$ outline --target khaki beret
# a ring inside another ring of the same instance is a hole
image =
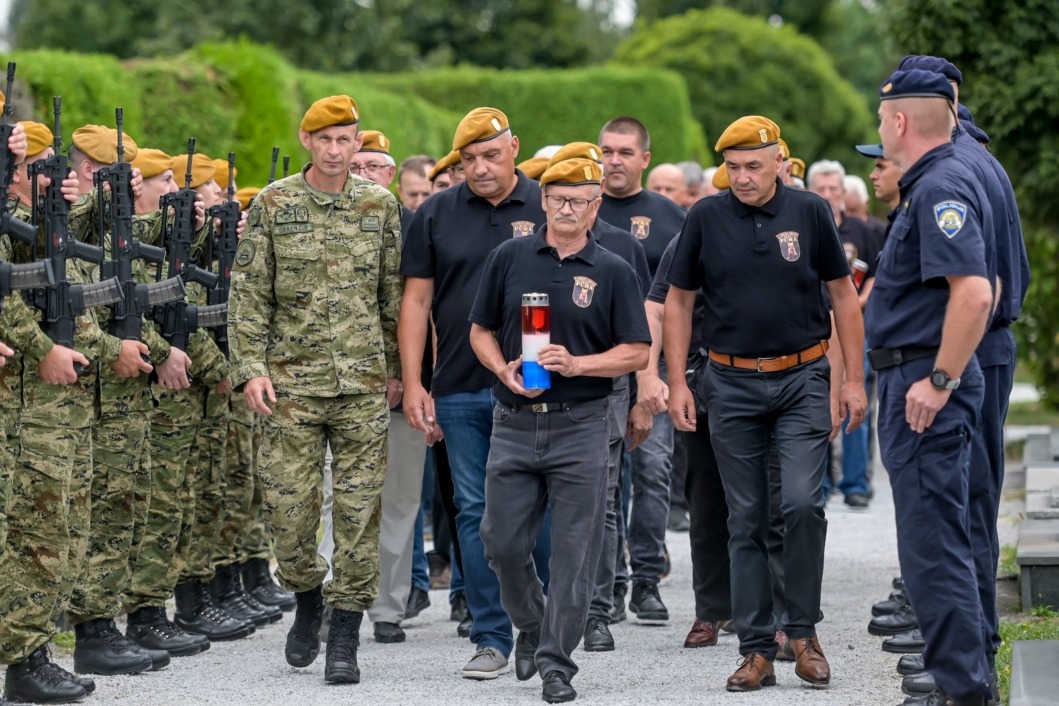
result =
[[[806,169],[805,163],[802,159],[794,157],[790,157],[791,169],[791,175],[804,180]]]
[[[453,150],[438,161],[431,170],[428,176],[432,182],[444,171],[453,167],[460,163],[461,159],[458,151]]]
[[[572,142],[563,146],[550,158],[549,165],[550,166],[569,159],[575,158],[588,159],[598,163],[602,163],[602,152],[598,145],[588,142]]]
[[[501,111],[495,108],[487,107],[480,107],[469,112],[460,122],[456,130],[453,140],[453,150],[458,151],[470,144],[487,141],[493,139],[510,128],[507,116]]]
[[[213,160],[201,153],[197,153],[193,156],[190,188],[197,188],[214,178],[216,170]],[[188,154],[183,154],[173,158],[171,164],[176,181],[180,185],[185,183],[187,170]]]
[[[19,122],[24,128],[27,141],[26,157],[32,157],[38,155],[50,146],[54,145],[54,136],[50,128],[42,123],[30,121],[23,121]]]
[[[599,184],[602,177],[602,168],[600,164],[588,159],[574,158],[562,161],[549,167],[540,178],[541,187],[548,184],[577,185]]]
[[[113,164],[117,162],[117,129],[99,125],[86,125],[74,131],[72,137],[72,145],[93,160],[101,164]],[[128,134],[123,132],[122,137],[124,152],[124,161],[129,162],[133,161],[139,152],[136,144]]]
[[[530,179],[538,180],[547,168],[549,164],[549,159],[542,157],[533,157],[517,165],[517,169],[523,172]]]
[[[747,150],[754,150],[778,143],[780,136],[780,128],[770,119],[760,116],[745,116],[740,118],[727,127],[718,140],[715,147],[715,151],[722,152],[728,149]]]
[[[300,125],[301,130],[311,133],[329,127],[337,125],[351,125],[359,122],[359,110],[353,98],[347,95],[339,95],[320,99],[313,103],[304,115]]]
[[[228,161],[225,159],[212,159],[215,170],[214,179],[223,191],[228,188],[228,178],[229,172]],[[238,169],[233,169],[234,177],[238,179]]]
[[[248,209],[250,203],[253,199],[262,190],[258,187],[242,187],[236,191],[236,198],[239,202],[242,210]]]
[[[386,136],[381,132],[376,130],[366,130],[362,132],[363,138],[363,143],[360,152],[375,152],[389,155],[390,142]]]
[[[730,189],[730,179],[727,172],[726,164],[722,163],[714,173],[712,179],[712,183],[714,187],[720,190]]]
[[[6,98],[4,95],[3,91],[0,91],[0,110],[1,112],[6,105]]]
[[[778,140],[784,160],[789,160],[790,156],[790,151],[786,142],[781,138]]]
[[[172,169],[174,161],[172,157],[166,153],[157,149],[145,148],[139,150],[135,160],[132,161],[132,166],[139,169],[143,178],[148,179],[162,174],[166,171]],[[186,157],[185,159],[185,170],[186,168]]]

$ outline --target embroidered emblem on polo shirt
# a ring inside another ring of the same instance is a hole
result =
[[[590,278],[583,276],[574,276],[574,286],[572,296],[573,301],[578,307],[587,308],[592,302],[594,290],[597,285],[595,281]]]
[[[958,202],[949,201],[940,203],[934,206],[934,210],[937,224],[942,231],[949,239],[953,238],[963,227],[967,206]]]
[[[525,237],[533,234],[534,228],[534,223],[530,221],[521,220],[512,222],[513,236],[515,238]]]
[[[858,258],[859,253],[858,249],[854,243],[847,241],[843,243],[845,254],[847,258],[847,262],[851,264]]]
[[[631,226],[630,231],[636,238],[642,240],[647,238],[650,232],[651,218],[646,216],[634,216],[630,218]]]
[[[799,233],[794,231],[785,231],[776,235],[778,242],[781,254],[786,260],[792,262],[797,261],[800,257]]]

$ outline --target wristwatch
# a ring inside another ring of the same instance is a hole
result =
[[[949,374],[938,368],[934,368],[929,377],[932,386],[939,390],[956,390],[961,382],[959,378],[954,379],[950,378]]]

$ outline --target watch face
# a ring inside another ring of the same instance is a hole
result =
[[[931,381],[932,385],[938,388],[945,388],[948,381],[948,376],[943,372],[935,370],[931,374]]]

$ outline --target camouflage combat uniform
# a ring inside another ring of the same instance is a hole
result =
[[[238,387],[255,377],[270,376],[277,397],[272,416],[265,418],[258,470],[263,490],[263,512],[273,538],[280,583],[286,589],[301,593],[320,585],[329,569],[317,552],[316,534],[320,520],[322,470],[327,443],[333,450],[334,532],[333,580],[324,587],[325,602],[341,610],[362,611],[371,606],[378,592],[378,540],[381,492],[385,476],[389,414],[385,396],[386,378],[400,376],[395,330],[401,292],[399,207],[386,189],[358,177],[348,176],[342,194],[323,193],[308,185],[303,171],[268,186],[256,197],[248,213],[247,229],[237,251],[229,307],[229,330],[234,384]]]

